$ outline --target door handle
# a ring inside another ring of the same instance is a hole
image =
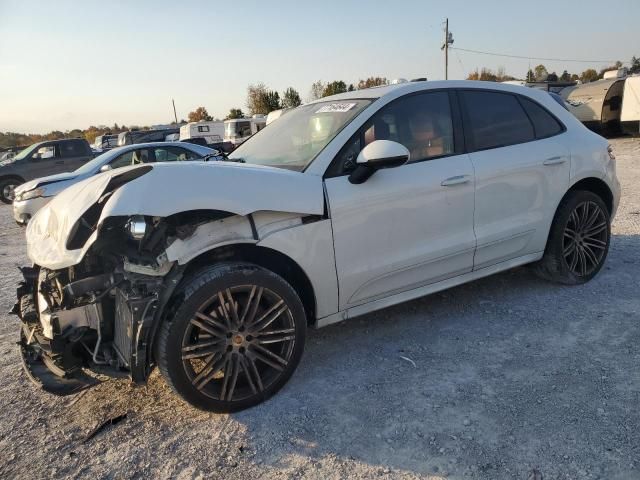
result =
[[[562,164],[566,162],[566,157],[557,156],[549,158],[543,162],[543,165],[548,166],[557,165]]]
[[[452,186],[464,184],[469,183],[471,179],[471,175],[457,175],[459,176],[454,176],[446,179],[441,182],[441,186]]]

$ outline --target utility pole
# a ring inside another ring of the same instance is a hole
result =
[[[175,102],[173,98],[172,101],[174,113],[175,123],[178,124],[177,115],[176,111]]]
[[[445,23],[445,33],[444,42],[440,50],[444,50],[445,56],[445,80],[448,80],[448,52],[449,46],[453,44],[454,40],[451,32],[449,32],[448,22],[448,18],[446,18]]]

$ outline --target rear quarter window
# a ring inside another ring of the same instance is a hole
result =
[[[531,141],[535,139],[535,132],[532,124],[516,96],[508,93],[481,91],[462,91],[462,95],[467,114],[468,128],[474,150],[483,150],[502,147]]]
[[[536,139],[547,138],[563,132],[564,128],[556,118],[548,112],[541,106],[535,102],[526,98],[521,97],[520,100],[533,124],[535,132]]]

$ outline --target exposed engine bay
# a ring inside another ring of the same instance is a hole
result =
[[[298,205],[295,213],[279,210],[284,206],[279,196],[271,195],[258,205],[243,205],[242,194],[226,178],[246,177],[248,185],[258,184],[265,175],[273,175],[280,183],[279,190],[321,187],[320,179],[310,179],[307,185],[290,182],[291,172],[209,165],[181,165],[179,169],[164,165],[134,167],[99,175],[66,189],[35,215],[27,227],[27,249],[34,266],[21,268],[24,279],[19,286],[13,311],[22,321],[20,344],[24,367],[30,378],[47,391],[58,394],[70,394],[97,383],[91,372],[115,376],[128,375],[134,383],[144,383],[154,366],[153,346],[158,329],[163,320],[171,317],[173,306],[181,304],[178,288],[185,273],[204,255],[207,262],[224,260],[238,250],[242,245],[256,245],[273,234],[325,219],[323,200]],[[188,182],[175,178],[183,175],[204,194],[194,198],[176,188],[169,193],[158,192],[154,185],[177,181],[180,188],[188,189]],[[237,196],[237,206],[229,204],[227,209],[209,209],[218,193],[221,199]],[[210,191],[213,182],[220,182],[216,193]]]
[[[136,216],[108,218],[101,228],[100,235],[79,264],[56,270],[35,266],[22,269],[24,280],[18,288],[18,302],[13,310],[23,321],[21,347],[26,370],[34,381],[51,393],[70,394],[94,384],[96,380],[86,375],[85,369],[112,376],[128,374],[133,382],[144,383],[154,365],[152,348],[157,330],[163,316],[170,315],[169,299],[176,303],[175,291],[189,261],[216,245],[232,242],[253,242],[271,232],[302,225],[304,220],[298,215],[264,212],[258,215],[258,225],[253,216],[243,217],[216,211],[196,211],[173,215],[168,218]]]

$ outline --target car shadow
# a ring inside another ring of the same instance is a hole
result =
[[[574,433],[583,437],[583,442],[559,432],[554,422],[567,414],[564,405],[584,405],[579,395],[588,395],[585,386],[597,372],[573,372],[591,362],[582,358],[587,352],[595,362],[616,370],[615,346],[619,347],[620,335],[606,326],[633,328],[637,339],[639,329],[623,312],[616,314],[610,306],[638,296],[633,282],[639,265],[640,236],[619,234],[613,238],[609,258],[600,274],[586,285],[571,287],[554,285],[536,278],[528,267],[519,268],[310,333],[303,362],[288,385],[272,399],[252,409],[233,415],[257,442],[267,439],[282,443],[282,453],[264,460],[284,469],[294,454],[317,460],[330,455],[353,459],[367,464],[425,474],[473,471],[491,477],[511,463],[526,470],[535,464],[544,441],[572,442],[572,448],[588,450],[589,435],[580,430],[590,423],[579,425]],[[541,414],[541,400],[545,402],[545,415]],[[601,397],[601,392],[593,391],[593,399]],[[624,369],[610,373],[622,375]]]

